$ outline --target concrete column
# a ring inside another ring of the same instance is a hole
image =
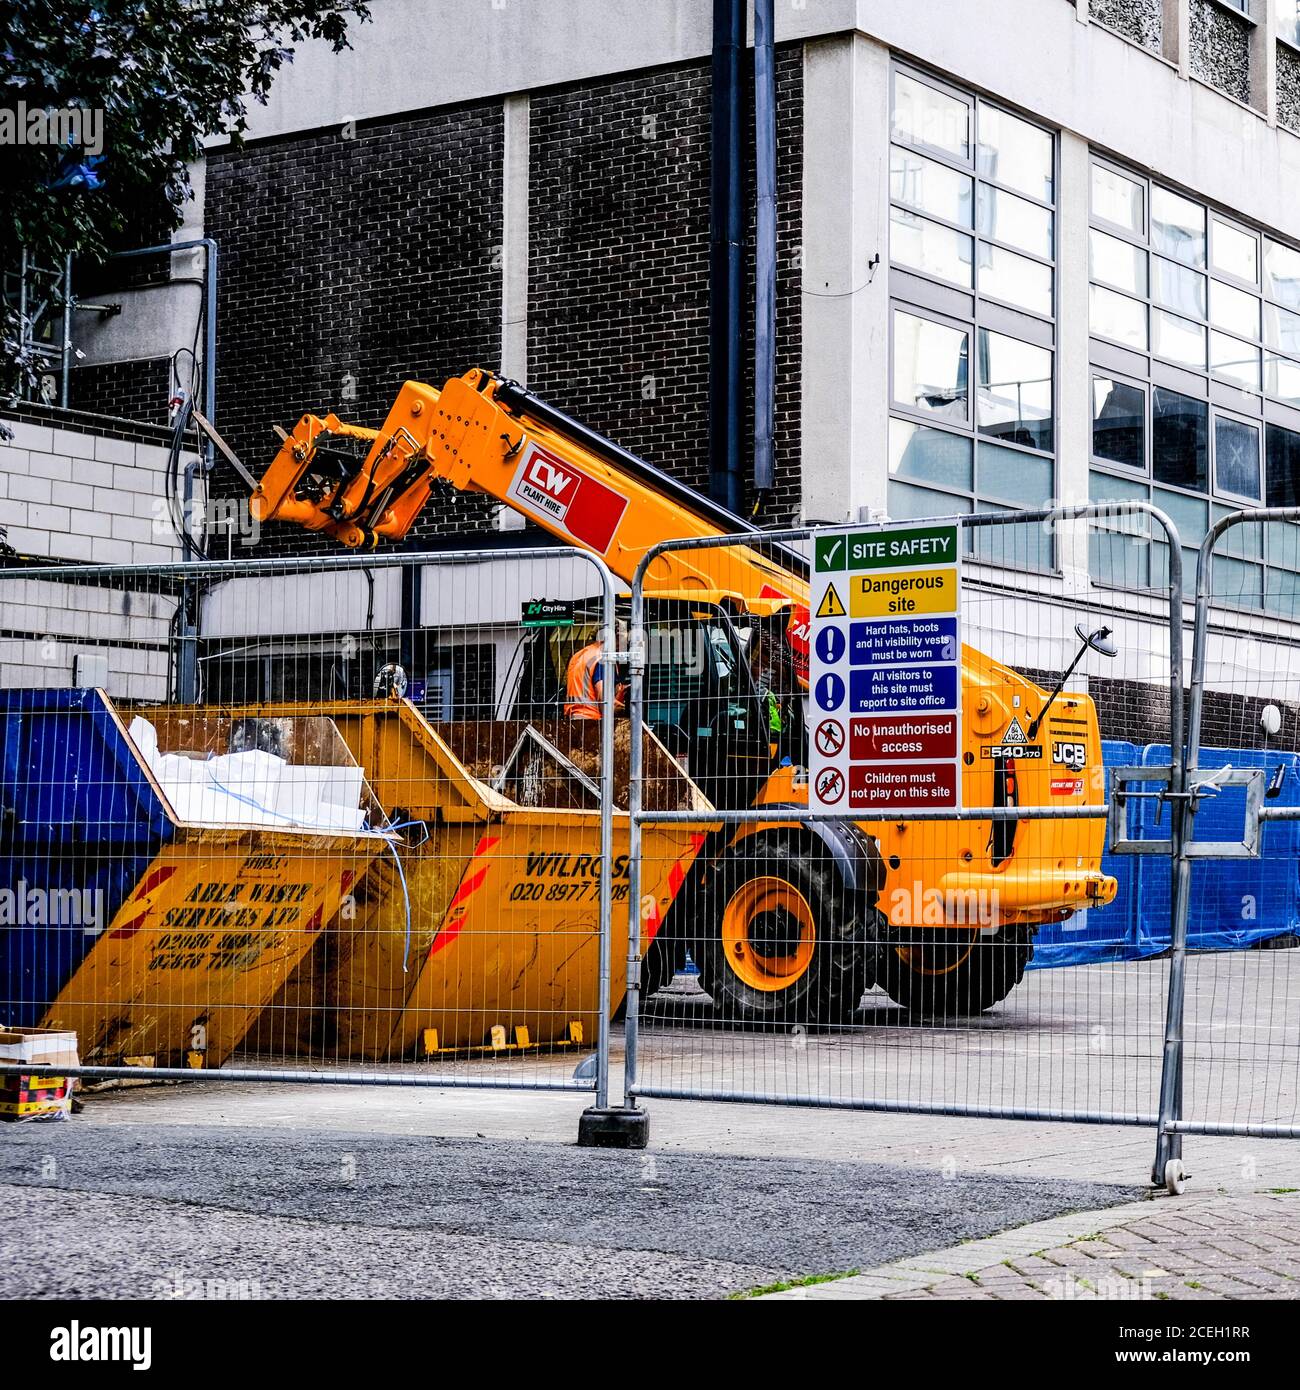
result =
[[[1251,105],[1261,112],[1272,126],[1277,125],[1277,24],[1274,0],[1254,0],[1252,15],[1256,22],[1251,35],[1249,80]]]
[[[1091,446],[1091,385],[1090,381],[1088,224],[1090,174],[1088,141],[1066,130],[1060,136],[1060,173],[1057,220],[1058,331],[1056,364],[1058,413],[1056,433],[1058,495],[1062,502],[1076,504],[1088,501],[1088,477]],[[1067,576],[1071,570],[1088,571],[1087,527],[1061,527],[1058,536],[1058,562]]]
[[[804,55],[802,379],[802,512],[805,520],[854,521],[869,508],[883,510],[887,491],[888,200],[889,60],[887,49],[855,33],[807,44]]]
[[[1180,76],[1187,78],[1190,73],[1190,0],[1163,0],[1163,15],[1162,34],[1163,56],[1177,66]]]
[[[503,241],[501,249],[502,290],[501,372],[521,382],[526,382],[529,272],[529,178],[530,96],[526,93],[506,97],[504,101],[503,210]]]
[[[530,96],[525,93],[506,96],[503,105],[503,182],[502,243],[499,254],[502,276],[500,374],[524,383],[527,378],[529,267],[529,206]],[[523,530],[524,517],[504,505],[495,512],[494,525],[497,530]]]

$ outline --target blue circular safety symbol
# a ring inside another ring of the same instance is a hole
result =
[[[839,662],[843,657],[846,646],[846,639],[843,629],[833,626],[827,626],[819,629],[816,640],[817,655],[822,663],[832,665]]]
[[[827,673],[818,680],[815,690],[817,704],[822,710],[832,711],[838,709],[845,699],[845,683],[842,677],[834,673]]]

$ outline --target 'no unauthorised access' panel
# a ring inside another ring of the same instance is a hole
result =
[[[810,805],[813,809],[883,815],[925,808],[949,808],[961,804],[960,681],[960,537],[957,525],[820,530],[814,534],[809,730]]]

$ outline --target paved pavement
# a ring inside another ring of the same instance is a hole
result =
[[[906,1299],[1134,1301],[1288,1300],[1300,1297],[1300,1193],[1213,1195],[1143,1202],[1029,1224],[988,1238],[863,1270],[857,1275],[761,1295],[768,1300],[897,1300]]]
[[[1100,1126],[648,1098],[652,1150],[643,1154],[579,1151],[572,1145],[587,1093],[243,1083],[206,1080],[96,1094],[73,1124],[9,1130],[0,1157],[9,1220],[1,1233],[0,1294],[168,1295],[168,1287],[239,1288],[254,1280],[263,1296],[719,1296],[792,1280],[865,1270],[854,1279],[797,1290],[802,1297],[1086,1297],[1088,1288],[1144,1298],[1294,1296],[1292,1250],[1299,1238],[1300,1143],[1188,1136],[1189,1195],[1131,1206],[1146,1188],[1154,1142],[1151,1126]],[[724,1087],[767,1092],[807,1088],[846,1100],[865,1095],[1068,1109],[1094,1106],[1142,1115],[1155,1108],[1164,963],[1037,972],[995,1013],[948,1028],[916,1029],[877,999],[858,1029],[816,1036],[691,1028],[660,1010],[646,1028],[643,1078],[656,1086]],[[1189,1008],[1188,1110],[1221,1119],[1295,1121],[1300,1070],[1300,951],[1194,959]],[[580,1055],[438,1062],[437,1078],[569,1078]],[[622,1039],[615,1036],[613,1090],[621,1091]],[[43,1231],[40,1257],[31,1258],[33,1223]]]
[[[940,1172],[844,1161],[584,1150],[568,1145],[267,1128],[103,1123],[24,1126],[0,1150],[0,1189],[7,1214],[0,1239],[0,1297],[62,1296],[167,1297],[177,1287],[255,1288],[262,1297],[717,1297],[806,1275],[868,1267],[1064,1212],[1130,1202],[1134,1187]]]

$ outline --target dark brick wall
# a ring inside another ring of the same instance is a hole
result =
[[[377,427],[404,379],[438,382],[473,365],[498,366],[501,302],[502,114],[500,104],[475,104],[358,126],[352,140],[333,130],[216,152],[207,161],[206,226],[220,246],[217,393],[221,431],[254,474],[259,474],[274,454],[273,423],[291,427],[304,412],[335,413],[357,423]],[[490,513],[486,501],[446,493],[425,510],[419,534],[480,529]],[[320,543],[295,528],[272,527],[266,543],[296,549]]]
[[[1167,687],[1092,676],[1088,690],[1096,705],[1103,739],[1129,740],[1137,744],[1167,744],[1170,739],[1169,691]],[[1202,746],[1255,749],[1261,746],[1260,715],[1266,704],[1275,703],[1282,709],[1283,729],[1272,746],[1289,750],[1300,749],[1300,703],[1289,702],[1274,695],[1259,695],[1206,689],[1202,720]],[[1048,683],[1048,689],[1055,680],[1046,673],[1037,678]],[[1279,695],[1285,688],[1285,682],[1279,682]],[[1184,691],[1185,710],[1190,694]]]
[[[710,72],[705,62],[534,94],[531,110],[530,188],[529,385],[540,395],[697,488],[708,481],[708,345]],[[792,46],[778,51],[778,379],[776,425],[776,495],[762,519],[770,524],[786,524],[799,507],[799,245],[801,233],[802,49]],[[748,409],[742,454],[747,468],[752,457],[752,417]],[[752,148],[748,172],[752,194]]]
[[[72,368],[69,384],[69,405],[71,409],[146,423],[166,425],[171,391],[170,360],[166,357],[130,361],[82,365]]]

